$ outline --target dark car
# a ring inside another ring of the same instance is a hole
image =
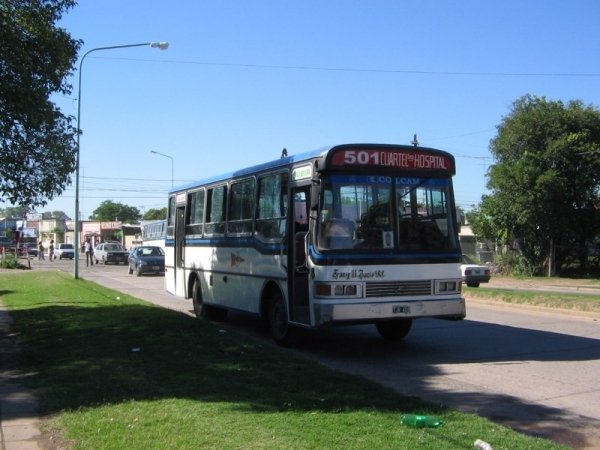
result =
[[[38,249],[36,244],[34,243],[21,243],[18,247],[18,255],[24,257],[28,256],[37,257],[38,255]]]
[[[165,270],[165,254],[162,248],[157,246],[141,246],[130,252],[129,259],[129,266],[128,270],[130,275],[135,271],[136,275],[140,276],[144,274],[164,274]]]
[[[105,264],[111,263],[118,264],[120,263],[127,264],[128,258],[128,253],[125,249],[120,243],[114,242],[110,242],[106,243],[102,243],[98,244],[94,250],[94,258],[97,265],[101,261]]]

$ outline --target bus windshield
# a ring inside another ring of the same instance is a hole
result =
[[[401,252],[431,252],[449,250],[458,248],[452,212],[454,208],[450,191],[451,183],[450,178],[427,178],[415,177],[330,175],[323,178],[322,196],[317,231],[317,242],[319,250],[385,250]]]

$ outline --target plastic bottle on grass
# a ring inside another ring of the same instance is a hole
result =
[[[433,428],[441,426],[444,423],[438,418],[433,416],[425,415],[406,414],[401,416],[401,424],[404,425],[416,428],[422,428],[429,427]]]
[[[480,439],[477,439],[474,443],[474,445],[475,449],[480,450],[493,450],[492,446],[488,443]]]

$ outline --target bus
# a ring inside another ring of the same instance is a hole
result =
[[[166,219],[164,220],[160,220],[150,221],[146,223],[143,223],[141,231],[142,231],[142,244],[150,246],[159,246],[164,249],[165,245],[166,229]]]
[[[195,316],[213,320],[224,320],[229,310],[253,313],[264,319],[274,342],[284,346],[297,344],[305,329],[334,325],[373,324],[384,339],[400,340],[409,333],[414,319],[427,318],[462,320],[466,313],[465,302],[461,294],[460,249],[452,180],[455,170],[455,158],[447,152],[423,147],[383,144],[343,144],[291,156],[284,154],[279,159],[212,178],[174,188],[169,192],[167,230],[165,242],[166,266],[165,286],[168,292],[192,301]]]

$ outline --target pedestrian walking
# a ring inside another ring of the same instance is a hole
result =
[[[93,267],[93,247],[91,243],[90,238],[88,238],[85,243],[86,264],[86,266],[92,265]]]
[[[41,260],[45,260],[44,251],[44,247],[42,241],[40,240],[38,244],[38,259]]]
[[[50,241],[49,250],[49,257],[50,261],[53,261],[54,257],[55,259],[54,252],[54,240],[52,240]]]

